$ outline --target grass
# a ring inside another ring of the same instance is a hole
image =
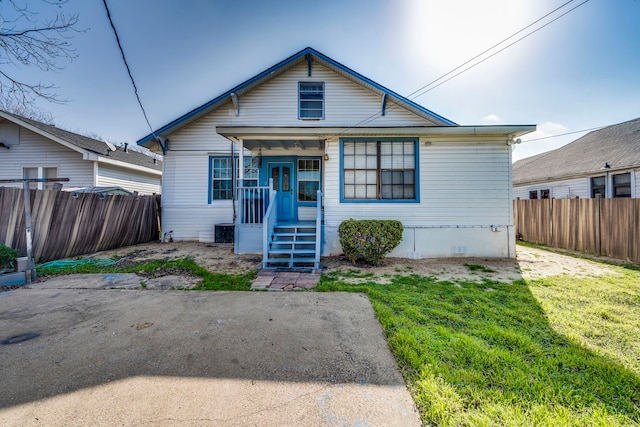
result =
[[[586,425],[639,425],[640,420],[640,275],[637,271],[616,267],[618,275],[601,278],[579,279],[563,276],[507,284],[486,280],[481,284],[470,282],[446,282],[414,275],[392,277],[391,285],[381,285],[371,281],[355,285],[344,283],[339,274],[323,275],[318,289],[322,291],[364,292],[368,295],[418,407],[425,425],[544,425],[553,426]]]
[[[91,263],[84,263],[82,259],[75,263],[65,263],[60,266],[38,267],[37,271],[39,275],[75,274],[82,273],[136,273],[142,277],[150,279],[170,274],[178,274],[195,276],[201,278],[200,282],[194,287],[188,290],[250,290],[251,282],[257,272],[253,271],[243,274],[235,274],[213,273],[197,264],[191,257],[172,259],[157,259],[148,261],[124,264],[102,265]],[[148,280],[141,280],[141,288],[147,288]]]
[[[463,265],[469,269],[469,270],[474,272],[477,271],[488,273],[492,273],[496,271],[492,269],[482,265],[476,264],[465,264]]]

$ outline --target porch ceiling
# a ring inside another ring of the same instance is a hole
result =
[[[243,144],[244,148],[253,151],[260,149],[264,149],[268,150],[273,149],[290,149],[294,148],[302,150],[310,149],[311,150],[323,150],[325,145],[325,141],[318,139],[244,139]]]

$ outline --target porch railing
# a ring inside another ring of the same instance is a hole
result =
[[[272,191],[272,195],[271,200],[268,206],[264,216],[263,231],[263,266],[266,266],[268,263],[269,253],[268,254],[269,243],[273,234],[278,214],[278,191]]]
[[[323,236],[322,223],[322,202],[323,194],[321,190],[317,190],[317,199],[316,222],[316,231],[315,252],[315,256],[314,265],[316,269],[320,269],[320,265],[321,245]]]
[[[269,201],[270,187],[265,186],[261,187],[249,187],[239,186],[237,189],[237,195],[239,215],[238,216],[238,223],[243,224],[261,224],[269,205]]]

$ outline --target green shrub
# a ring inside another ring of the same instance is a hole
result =
[[[402,238],[403,230],[403,226],[401,222],[397,220],[356,220],[350,219],[342,222],[338,229],[341,246],[347,258],[353,263],[359,260],[364,261],[372,265],[378,265],[380,261],[399,244]]]
[[[0,245],[0,269],[6,269],[13,268],[15,260],[17,259],[19,253],[18,251],[4,245]]]

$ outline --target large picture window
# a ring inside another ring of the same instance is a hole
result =
[[[416,150],[416,140],[408,140],[388,141],[382,140],[358,140],[356,141],[344,141],[342,146],[343,184],[343,200],[348,201],[384,200],[395,201],[410,200],[417,201],[416,168],[417,163]]]

